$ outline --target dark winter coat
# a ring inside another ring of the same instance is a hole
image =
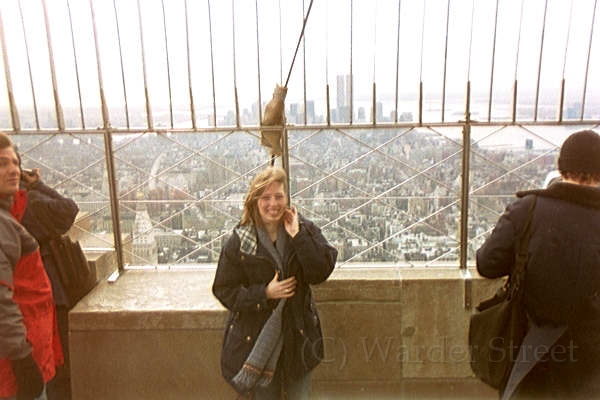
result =
[[[266,248],[259,243],[254,254],[246,254],[240,249],[247,249],[247,240],[239,237],[235,230],[223,247],[219,260],[213,286],[213,293],[230,312],[224,336],[221,363],[223,375],[228,382],[238,372],[247,358],[262,328],[277,304],[277,300],[267,300],[265,292],[266,285],[273,279],[278,266]],[[312,298],[310,285],[320,283],[326,280],[334,269],[338,251],[330,245],[316,226],[311,222],[300,217],[300,229],[294,238],[289,238],[283,261],[288,276],[295,276],[297,283],[295,295],[287,301],[283,311],[283,322],[284,344],[278,368],[282,368],[286,377],[297,378],[312,370],[323,357],[322,331],[316,308]]]
[[[44,266],[51,282],[55,301],[57,305],[68,305],[68,300],[61,284],[55,262],[48,245],[49,241],[66,233],[71,227],[79,210],[77,204],[72,200],[63,196],[42,182],[38,181],[28,188],[27,192],[28,202],[21,223],[38,242]]]
[[[525,307],[530,317],[537,325],[550,324],[568,325],[567,331],[553,347],[567,350],[565,354],[556,353],[537,365],[534,369],[522,382],[517,392],[517,397],[546,396],[593,398],[600,396],[600,189],[566,183],[555,183],[547,189],[517,193],[518,199],[508,206],[496,225],[491,235],[477,252],[477,268],[482,277],[495,278],[510,274],[514,265],[514,256],[517,238],[523,227],[533,193],[538,196],[531,227],[531,237],[528,249],[529,257],[526,271],[524,295]]]

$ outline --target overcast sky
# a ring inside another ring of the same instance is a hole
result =
[[[447,91],[464,97],[467,79],[471,79],[473,92],[488,94],[494,58],[494,95],[511,93],[515,77],[524,96],[532,96],[537,86],[542,31],[544,38],[540,79],[541,97],[556,103],[563,74],[567,83],[566,98],[582,98],[595,0],[548,0],[545,28],[544,21],[545,0],[477,0],[403,0],[315,0],[306,28],[305,57],[301,46],[290,81],[287,102],[302,102],[305,74],[307,98],[316,100],[316,108],[323,107],[326,83],[330,83],[331,101],[335,102],[336,76],[353,73],[355,102],[370,102],[373,81],[377,83],[378,100],[391,103],[396,90],[396,71],[399,75],[398,86],[401,98],[416,98],[420,79],[424,82],[425,99],[438,101],[444,84],[444,64]],[[257,49],[257,17],[254,0],[188,0],[188,11],[191,79],[196,107],[201,113],[210,111],[213,101],[212,82],[213,66],[218,110],[234,109],[234,80],[237,84],[240,108],[250,108],[258,99],[258,58],[260,62],[260,88],[263,102],[269,99],[274,86],[286,79],[309,0],[258,0],[258,54]],[[150,100],[154,108],[169,106],[167,47],[173,103],[183,108],[189,104],[185,0],[164,0],[167,40],[166,44],[162,0],[140,0],[146,69]],[[99,107],[98,75],[89,0],[47,0],[53,52],[60,98],[63,107],[78,106],[77,81],[74,61],[76,57],[84,107]],[[122,59],[129,107],[143,107],[145,102],[138,6],[137,0],[116,0],[122,58],[119,49],[113,0],[92,0],[98,31],[102,74],[108,103],[112,107],[124,105],[121,64]],[[18,107],[30,107],[32,103],[26,49],[29,53],[38,107],[54,104],[42,0],[21,0],[27,48],[18,0],[1,0],[0,5],[13,87]],[[595,29],[588,78],[588,93],[600,87],[600,29]],[[8,104],[5,79],[0,80],[0,107]],[[70,8],[75,41],[73,49],[67,4]],[[493,51],[496,8],[498,3],[495,55]],[[212,34],[212,62],[208,12],[210,6]],[[448,5],[449,11],[447,57],[445,53]],[[399,63],[395,60],[400,47]]]

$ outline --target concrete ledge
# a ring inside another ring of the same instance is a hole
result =
[[[470,278],[457,268],[342,268],[336,270],[328,281],[314,288],[325,339],[325,360],[312,374],[315,398],[402,397],[419,398],[437,398],[454,393],[457,397],[497,397],[496,393],[472,377],[468,360],[467,335],[470,311],[463,306],[469,297],[473,305],[496,290],[502,282],[479,278],[473,270]],[[222,337],[227,312],[210,293],[215,270],[128,270],[114,283],[102,282],[69,313],[73,393],[77,399],[108,398],[139,399],[232,398],[236,396],[221,377],[219,363]]]

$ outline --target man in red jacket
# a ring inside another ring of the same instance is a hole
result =
[[[60,362],[62,355],[53,331],[55,320],[55,310],[50,283],[42,265],[37,242],[16,220],[9,211],[13,202],[13,197],[19,188],[20,176],[19,162],[10,139],[6,134],[0,132],[0,399],[45,399],[45,383],[51,380],[55,373],[55,365]]]

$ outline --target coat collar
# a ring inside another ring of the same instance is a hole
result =
[[[517,197],[523,197],[532,194],[544,197],[552,198],[561,200],[587,207],[598,209],[600,209],[600,189],[587,186],[561,182],[552,184],[548,189],[540,189],[516,192]]]
[[[251,225],[238,225],[234,230],[238,236],[240,240],[240,252],[250,255],[257,255],[258,244],[257,233],[255,227]]]

